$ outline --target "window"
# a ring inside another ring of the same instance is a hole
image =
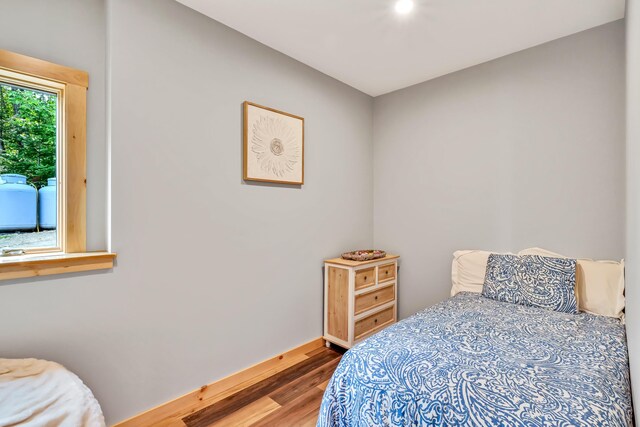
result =
[[[85,72],[7,51],[0,50],[0,250],[0,280],[65,272],[112,268],[115,255],[106,252],[86,253],[86,99],[89,77]]]
[[[0,76],[0,249],[5,253],[60,252],[62,247],[57,231],[59,214],[58,210],[60,193],[57,182],[60,139],[59,125],[61,121],[60,101],[63,95],[60,85],[36,85],[32,82],[20,81],[3,72]]]

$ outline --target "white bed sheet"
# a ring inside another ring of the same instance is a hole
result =
[[[105,427],[105,421],[99,404],[88,387],[74,374],[58,363],[36,359],[0,359],[0,427],[47,427],[51,426],[70,427]]]

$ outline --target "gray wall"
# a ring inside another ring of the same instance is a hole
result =
[[[640,278],[640,119],[640,0],[627,0],[626,23],[626,48],[627,72],[626,76],[627,90],[627,111],[626,130],[627,142],[626,159],[627,185],[626,200],[627,204],[626,233],[626,262],[625,269],[626,291],[626,315],[627,337],[629,349],[630,368],[635,410],[636,425],[640,425],[640,292],[638,285]]]
[[[625,86],[624,81],[624,21],[618,21],[374,99],[374,245],[402,255],[400,298],[400,312],[403,317],[444,298],[449,294],[451,253],[457,249],[517,250],[531,246],[540,246],[575,256],[619,259],[624,256],[625,206],[624,143]]]
[[[3,357],[36,357],[58,360],[80,375],[95,392],[110,424],[322,335],[322,260],[347,248],[368,247],[372,245],[372,99],[367,96],[262,45],[171,0],[111,0],[108,5],[108,38],[111,82],[112,230],[113,249],[119,253],[118,266],[111,272],[0,284],[0,343]],[[0,27],[2,47],[89,70],[93,81],[103,75],[105,18],[102,1],[56,0],[54,8],[49,1],[21,0],[2,5],[16,25]],[[302,188],[243,184],[241,164],[241,104],[246,99],[305,117],[305,184]],[[103,117],[105,98],[97,95],[89,105],[90,118]],[[104,194],[90,187],[90,216],[104,205]],[[92,121],[91,139],[104,138],[104,123]],[[17,25],[28,18],[47,24],[28,28]],[[88,165],[104,175],[105,153],[101,154],[102,165]]]

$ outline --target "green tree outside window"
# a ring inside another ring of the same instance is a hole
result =
[[[53,94],[37,91],[0,83],[0,174],[9,173],[21,174],[27,177],[28,182],[39,188],[47,185],[47,178],[52,178],[56,176],[56,146],[57,96]]]

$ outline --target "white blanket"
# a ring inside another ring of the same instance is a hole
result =
[[[57,426],[66,427],[105,427],[105,422],[100,406],[87,386],[75,375],[57,363],[35,359],[0,359],[0,427],[18,426],[25,427]]]

